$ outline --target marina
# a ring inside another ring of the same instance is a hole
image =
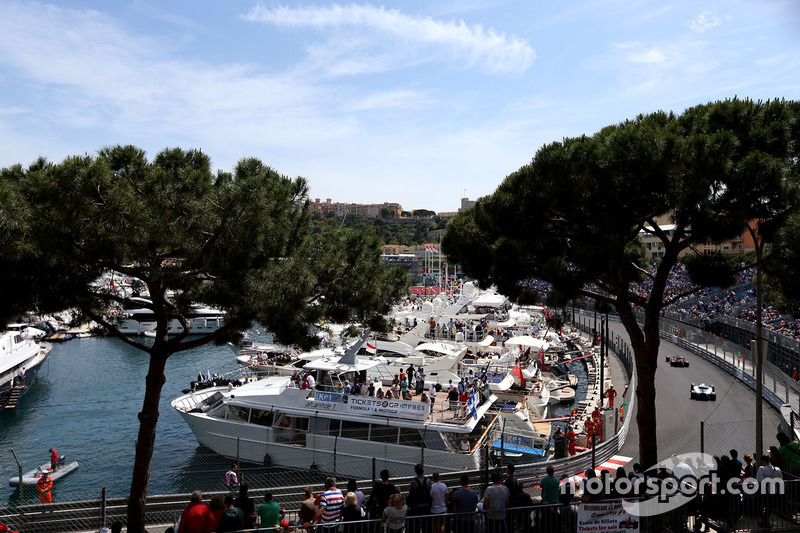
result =
[[[54,447],[80,464],[80,468],[54,485],[54,501],[97,498],[102,487],[106,487],[108,495],[115,497],[127,496],[133,467],[134,445],[137,435],[137,413],[141,409],[148,356],[116,339],[99,337],[75,339],[55,346],[43,365],[36,380],[14,410],[0,411],[0,480],[0,505],[11,505],[19,502],[19,489],[8,487],[8,480],[18,475],[18,469],[10,450],[14,449],[26,473],[48,459],[48,449]],[[211,345],[173,355],[167,362],[166,377],[160,408],[160,416],[149,491],[152,495],[221,487],[220,475],[229,467],[228,462],[211,456],[207,450],[200,449],[190,430],[168,404],[201,371],[228,372],[237,368],[229,348]],[[38,500],[34,488],[25,491],[26,502]]]
[[[0,476],[7,480],[18,475],[17,468],[9,449],[15,449],[26,472],[42,463],[50,446],[80,462],[80,468],[56,484],[53,493],[56,500],[95,498],[103,486],[111,497],[126,497],[130,484],[137,427],[136,417],[141,405],[148,358],[145,354],[115,339],[100,338],[78,338],[54,347],[38,378],[17,409],[0,415],[3,430],[0,434]],[[160,404],[160,417],[151,473],[149,493],[157,494],[221,489],[223,475],[230,465],[230,460],[199,445],[192,431],[170,404],[190,382],[209,372],[224,375],[241,368],[228,347],[210,345],[173,355],[167,363],[165,384]],[[5,505],[19,502],[19,489],[0,486],[0,500]],[[550,417],[570,413],[571,404],[550,406]],[[571,364],[575,371],[585,379],[585,370],[582,364]],[[252,340],[271,341],[269,336],[250,333]],[[32,490],[24,492],[27,502],[36,497]],[[512,443],[501,444],[510,453]],[[587,392],[579,389],[579,395]]]

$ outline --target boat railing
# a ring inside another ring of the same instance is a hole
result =
[[[173,400],[173,405],[178,409],[185,411],[189,411],[195,408],[207,399],[215,394],[219,390],[213,388],[196,391]]]

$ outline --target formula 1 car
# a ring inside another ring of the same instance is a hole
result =
[[[684,357],[680,356],[675,356],[671,357],[667,356],[666,358],[666,362],[669,362],[671,367],[688,367],[689,363]]]
[[[690,390],[690,399],[699,400],[705,400],[716,401],[716,396],[715,387],[704,383],[698,384],[692,383]]]

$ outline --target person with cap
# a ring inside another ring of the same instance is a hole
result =
[[[609,408],[613,409],[614,407],[614,400],[617,395],[617,393],[612,383],[609,387],[605,392],[605,396],[606,396],[608,400],[608,404]]]
[[[52,490],[53,482],[51,478],[50,479],[49,474],[46,470],[42,475],[37,482],[37,490],[39,494],[40,499],[40,503],[44,504],[47,503],[52,503]]]

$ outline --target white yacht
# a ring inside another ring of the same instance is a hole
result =
[[[458,366],[466,351],[465,347],[457,347],[443,343],[422,343],[413,348],[399,341],[380,341],[369,339],[351,344],[350,349],[356,349],[360,362],[375,362],[366,370],[366,381],[373,381],[379,379],[385,385],[390,385],[394,377],[407,369],[412,364],[417,368],[423,368],[426,374],[426,391],[432,382],[445,385],[451,380],[457,383],[460,378],[458,374]],[[336,365],[346,352],[343,346],[332,348],[323,348],[299,354],[287,347],[270,343],[253,343],[237,352],[236,358],[239,363],[250,368],[257,376],[291,376],[308,368],[311,362],[322,361],[330,365]],[[372,354],[370,346],[375,348]]]
[[[23,394],[28,391],[44,361],[52,350],[52,345],[45,343],[39,343],[32,339],[27,338],[23,332],[8,325],[12,329],[0,335],[0,409],[13,409]]]
[[[124,309],[120,310],[116,318],[116,324],[119,331],[126,335],[141,335],[154,336],[157,325],[154,312],[145,306],[150,302],[145,298],[132,297],[128,300],[143,306],[139,308]],[[225,325],[224,313],[220,310],[206,307],[196,304],[186,315],[192,335],[199,335],[211,333]],[[172,319],[169,324],[168,331],[169,335],[175,335],[183,332],[184,328],[179,319]]]
[[[548,440],[533,429],[527,434],[504,432],[503,414],[491,410],[497,397],[474,394],[469,404],[453,409],[444,402],[437,402],[432,410],[429,402],[348,395],[334,390],[346,380],[365,379],[367,372],[380,363],[356,359],[352,351],[334,361],[323,358],[306,364],[305,369],[317,372],[317,390],[295,389],[289,376],[274,376],[246,384],[230,392],[224,387],[188,393],[172,401],[172,405],[190,426],[199,443],[226,457],[273,466],[307,469],[313,465],[325,471],[353,477],[368,477],[372,475],[372,459],[376,459],[379,468],[388,468],[398,472],[408,470],[408,465],[422,462],[431,469],[442,472],[479,469],[482,445],[486,445],[504,452],[514,446],[514,453],[528,461],[544,455]]]

